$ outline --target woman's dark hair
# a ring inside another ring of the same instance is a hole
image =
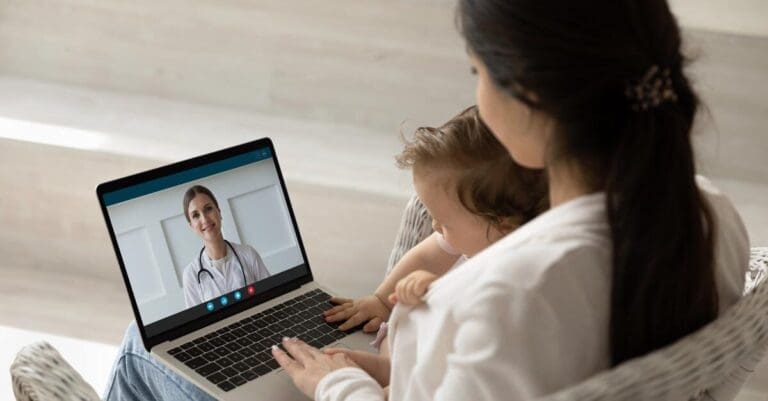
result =
[[[609,334],[612,366],[666,345],[704,326],[718,315],[718,297],[714,277],[713,245],[714,219],[695,182],[695,167],[690,135],[699,101],[683,71],[686,60],[681,54],[681,32],[665,0],[595,0],[583,2],[566,0],[460,0],[457,19],[470,51],[484,63],[494,84],[515,98],[554,119],[556,128],[548,156],[551,162],[564,162],[577,167],[592,190],[605,190],[613,253],[611,310]],[[644,76],[655,65],[668,70],[676,100],[636,112],[624,91]]]
[[[514,161],[504,147],[493,135],[480,118],[476,106],[470,106],[438,128],[428,127],[417,128],[411,140],[404,139],[405,147],[396,159],[399,168],[428,169],[437,169],[448,173],[447,188],[456,194],[457,198],[465,209],[480,217],[501,232],[508,232],[530,221],[548,208],[548,192],[546,176],[542,171],[525,168]]]
[[[208,188],[201,185],[194,185],[187,190],[184,195],[183,200],[183,208],[184,214],[188,223],[191,222],[188,212],[189,203],[199,194],[203,194],[209,196],[218,210],[219,208],[218,203],[214,195]]]

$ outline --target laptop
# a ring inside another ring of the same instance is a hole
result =
[[[273,144],[269,137],[101,184],[97,188],[97,194],[145,348],[158,360],[218,400],[274,399],[278,400],[305,399],[271,356],[271,347],[286,337],[297,337],[318,348],[331,346],[370,350],[370,337],[356,329],[344,333],[322,319],[322,312],[330,307],[331,292],[314,281],[312,273]],[[193,186],[206,188],[219,206],[218,229],[233,252],[224,257],[225,265],[214,266],[204,251],[203,230],[213,226],[207,223],[197,233],[187,209],[188,193]],[[216,283],[213,275],[230,277],[234,287]],[[260,268],[250,266],[257,262]]]

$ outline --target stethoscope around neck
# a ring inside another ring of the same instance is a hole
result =
[[[197,274],[197,280],[202,290],[201,277],[201,273],[207,273],[212,280],[214,280],[212,273],[204,267],[202,259],[202,255],[205,249],[205,246],[203,246],[200,251],[199,256],[199,262],[200,268]],[[244,285],[247,285],[246,275],[245,274],[243,265],[237,253],[234,248],[228,240],[223,240],[232,251],[236,258],[240,267],[243,278]]]

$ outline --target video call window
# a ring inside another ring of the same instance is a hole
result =
[[[147,325],[204,303],[211,309],[220,307],[227,300],[220,296],[303,264],[303,258],[273,160],[268,149],[248,153],[111,193],[105,194],[105,203],[143,323]]]

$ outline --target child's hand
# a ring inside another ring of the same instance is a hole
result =
[[[329,300],[337,306],[323,312],[326,321],[331,322],[345,321],[338,328],[343,331],[350,329],[366,322],[363,331],[367,333],[376,332],[381,324],[389,318],[390,312],[388,308],[374,295],[369,295],[356,300],[334,297]]]
[[[390,295],[389,300],[390,302],[395,303],[399,302],[408,305],[415,305],[421,302],[422,298],[427,291],[432,282],[436,280],[438,276],[430,272],[423,270],[418,270],[413,272],[398,282],[395,289],[395,293]]]

